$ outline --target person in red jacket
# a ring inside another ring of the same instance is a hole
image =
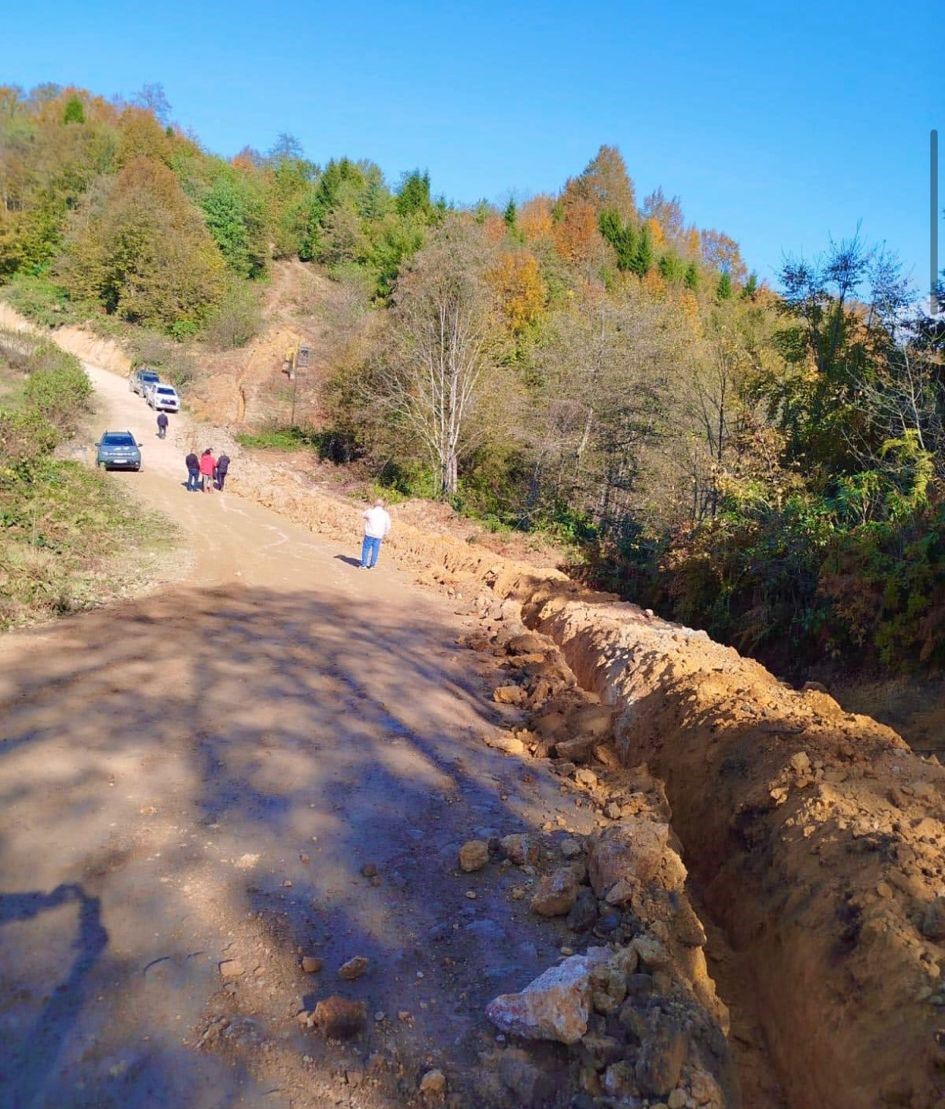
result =
[[[205,492],[212,492],[213,488],[213,480],[216,464],[216,460],[212,453],[212,448],[207,448],[203,452],[200,458],[199,467],[203,488]]]

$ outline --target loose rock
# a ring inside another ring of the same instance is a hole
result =
[[[421,1079],[419,1085],[420,1096],[427,1101],[433,1101],[442,1099],[446,1092],[447,1086],[447,1079],[440,1069],[433,1069],[426,1072]]]
[[[222,961],[219,965],[219,971],[222,977],[227,978],[233,978],[242,976],[245,972],[245,968],[239,959],[231,959]]]
[[[571,866],[560,868],[549,875],[542,878],[539,882],[531,902],[531,909],[542,916],[552,917],[565,915],[570,911],[576,900],[579,887],[578,876]]]
[[[519,866],[534,865],[538,862],[540,854],[539,843],[532,837],[525,834],[512,834],[502,838],[500,844],[502,851],[511,862]]]
[[[587,955],[574,955],[547,970],[519,993],[500,995],[486,1007],[486,1015],[500,1030],[532,1039],[554,1040],[567,1044],[575,1044],[586,1034],[591,1002],[590,970],[607,952],[592,948]]]
[[[369,958],[362,956],[356,956],[343,964],[339,969],[339,973],[340,977],[346,980],[353,980],[362,976],[366,970],[369,964]]]
[[[477,871],[483,868],[489,861],[489,851],[488,842],[477,839],[468,841],[462,845],[459,851],[459,865],[461,870],[468,873]]]
[[[345,1039],[353,1037],[363,1028],[367,1013],[365,1003],[352,1001],[333,994],[328,998],[318,1002],[313,1012],[313,1022],[328,1038]]]
[[[301,969],[306,973],[316,973],[322,969],[324,961],[320,958],[312,956],[304,956],[301,961]]]
[[[921,921],[920,928],[923,935],[934,941],[945,939],[945,897],[938,897],[927,905]]]

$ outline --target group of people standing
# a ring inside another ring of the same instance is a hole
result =
[[[188,475],[186,486],[187,491],[197,491],[212,492],[215,486],[219,491],[223,491],[230,462],[229,458],[224,452],[218,457],[214,457],[212,448],[206,448],[199,457],[192,450],[185,459]]]

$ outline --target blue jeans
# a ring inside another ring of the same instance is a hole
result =
[[[188,469],[188,478],[186,487],[188,491],[199,491],[199,470]]]
[[[376,564],[380,549],[382,540],[371,536],[365,536],[362,543],[361,566],[364,567],[373,568]]]

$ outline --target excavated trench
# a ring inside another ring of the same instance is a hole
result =
[[[826,693],[792,691],[759,665],[691,630],[656,619],[608,594],[591,594],[555,570],[537,570],[449,536],[435,537],[402,523],[387,542],[400,564],[421,571],[436,567],[447,580],[521,603],[524,623],[555,641],[581,685],[614,709],[616,750],[625,766],[645,763],[664,783],[697,896],[733,953],[717,970],[751,1042],[763,1038],[790,1109],[945,1108],[945,944],[945,773],[935,760],[914,755],[894,731],[868,718],[847,713]],[[233,486],[240,492],[320,532],[351,544],[357,537],[357,510],[347,503],[284,481],[273,483],[265,466],[249,462]],[[734,967],[729,987],[725,983],[725,962]]]

